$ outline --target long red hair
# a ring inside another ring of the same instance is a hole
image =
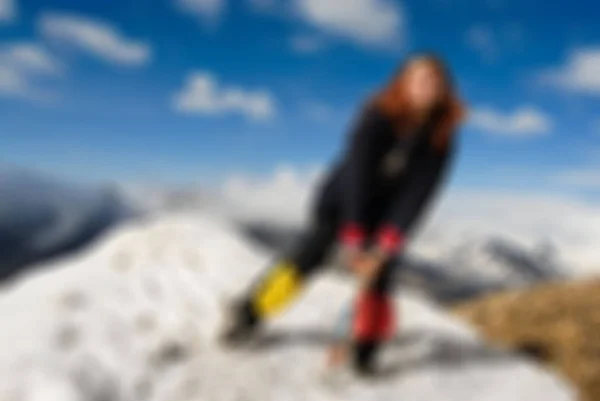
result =
[[[451,77],[443,61],[436,56],[428,54],[411,58],[405,63],[401,67],[391,80],[375,97],[374,101],[375,105],[395,122],[397,130],[400,135],[405,134],[410,131],[410,127],[414,125],[416,117],[409,104],[405,91],[407,77],[414,68],[424,65],[432,69],[439,80],[442,92],[437,103],[430,111],[428,118],[433,119],[432,146],[441,151],[446,150],[453,134],[465,115],[463,104],[458,97]]]

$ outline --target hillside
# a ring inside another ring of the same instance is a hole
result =
[[[0,399],[7,401],[159,401],[198,400],[221,401],[309,400],[314,401],[352,400],[487,401],[567,401],[573,399],[570,386],[557,376],[518,356],[490,348],[469,329],[420,297],[405,292],[397,300],[404,331],[388,348],[381,361],[383,372],[378,381],[357,381],[336,389],[323,384],[321,373],[324,347],[328,344],[331,325],[354,292],[350,282],[326,275],[308,290],[302,300],[285,315],[272,324],[261,338],[255,352],[232,352],[221,349],[215,342],[215,333],[221,323],[223,302],[239,292],[273,258],[270,253],[250,244],[228,223],[203,215],[180,214],[132,223],[122,227],[84,253],[43,268],[0,289],[0,343],[5,346],[0,355]]]
[[[543,285],[533,289],[488,296],[482,299],[459,306],[456,310],[456,314],[473,324],[488,340],[509,348],[523,351],[540,360],[569,377],[580,388],[582,401],[600,401],[600,279],[593,280]]]

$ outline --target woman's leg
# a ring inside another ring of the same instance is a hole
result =
[[[393,278],[396,267],[397,261],[393,260],[385,264],[373,282],[359,296],[356,302],[353,328],[354,350],[354,365],[359,373],[367,374],[374,373],[374,360],[381,346],[393,337],[396,327],[396,320],[394,304],[391,295],[393,287]]]
[[[261,318],[268,318],[276,315],[289,305],[297,296],[308,278],[323,267],[323,263],[332,247],[336,233],[336,227],[332,224],[321,223],[310,229],[294,249],[272,266],[263,277],[262,276],[249,294],[249,298],[252,302],[254,312]]]
[[[274,264],[250,289],[233,312],[232,320],[222,335],[222,339],[227,343],[243,342],[251,335],[261,322],[278,314],[293,302],[299,294],[308,278],[320,269],[336,238],[337,226],[334,222],[322,222],[312,227],[294,249]]]

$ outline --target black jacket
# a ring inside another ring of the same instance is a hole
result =
[[[433,122],[426,124],[417,132],[412,135],[401,136],[395,130],[392,121],[376,108],[371,106],[364,110],[350,137],[349,145],[340,161],[332,169],[319,193],[316,205],[316,219],[334,219],[339,225],[350,224],[358,225],[371,233],[383,226],[392,226],[402,233],[407,233],[411,228],[434,193],[446,171],[454,151],[454,144],[450,143],[446,150],[440,150],[434,147],[431,139]]]

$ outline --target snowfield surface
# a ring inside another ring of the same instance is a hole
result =
[[[253,351],[226,351],[216,345],[214,338],[221,323],[223,302],[243,290],[273,256],[248,242],[227,223],[207,216],[180,214],[126,226],[85,253],[41,269],[2,289],[0,293],[0,341],[4,348],[0,355],[0,399],[4,401],[190,401],[194,400],[229,401],[409,400],[414,401],[564,401],[575,399],[570,387],[559,378],[521,358],[490,349],[481,343],[470,330],[418,297],[405,294],[398,299],[404,331],[382,355],[382,377],[374,382],[354,381],[342,387],[327,385],[322,379],[323,352],[338,314],[351,298],[354,290],[351,283],[326,275],[312,285],[296,305],[267,329]]]

